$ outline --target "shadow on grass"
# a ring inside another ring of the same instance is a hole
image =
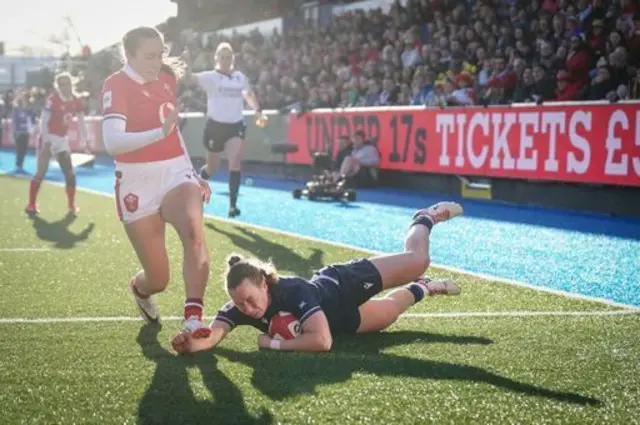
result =
[[[142,425],[174,424],[239,424],[264,425],[273,423],[272,415],[264,409],[258,417],[254,417],[248,412],[241,392],[222,371],[217,368],[217,361],[210,353],[204,352],[189,356],[178,356],[162,347],[158,341],[159,326],[145,325],[139,332],[137,341],[145,357],[156,363],[156,369],[150,384],[139,404],[138,413],[138,423]],[[200,370],[205,386],[211,395],[211,400],[197,399],[191,387],[188,370],[194,366]]]
[[[574,393],[553,390],[517,381],[475,366],[412,358],[386,353],[381,350],[389,347],[417,343],[481,344],[485,345],[493,343],[489,339],[470,336],[445,335],[410,331],[408,332],[386,332],[336,340],[332,352],[320,354],[270,352],[266,351],[240,352],[222,348],[216,348],[214,353],[230,360],[253,368],[252,384],[267,396],[274,400],[281,400],[301,394],[314,394],[317,386],[348,381],[354,373],[364,373],[382,377],[403,377],[423,379],[427,385],[429,380],[446,380],[465,381],[469,383],[483,383],[524,395],[542,397],[556,401],[581,405],[600,405],[600,400]]]
[[[291,270],[302,276],[310,276],[318,269],[322,268],[324,265],[323,261],[324,251],[314,248],[309,258],[303,257],[288,247],[265,238],[259,234],[246,228],[238,226],[233,227],[241,234],[226,231],[221,227],[217,226],[210,222],[206,222],[205,227],[227,237],[233,245],[240,249],[250,252],[255,256],[262,259],[273,258],[276,262],[277,269],[286,270]]]
[[[35,215],[30,217],[37,236],[41,240],[54,243],[54,248],[61,249],[70,249],[74,248],[76,244],[87,240],[95,227],[94,223],[88,224],[86,228],[79,233],[74,233],[69,230],[69,226],[76,220],[75,214],[69,213],[64,217],[56,221],[48,221],[44,219],[39,215]]]

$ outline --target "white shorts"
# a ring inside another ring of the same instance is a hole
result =
[[[183,156],[167,160],[148,163],[116,163],[115,197],[119,219],[126,224],[139,219],[159,212],[163,200],[166,194],[174,188],[184,183],[199,184],[196,173],[187,157]]]
[[[63,152],[70,152],[70,149],[67,137],[50,134],[45,137],[41,137],[41,149],[50,149],[51,155],[54,157]]]

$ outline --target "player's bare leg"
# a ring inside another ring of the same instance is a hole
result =
[[[206,164],[201,168],[200,173],[201,177],[206,180],[210,180],[208,179],[215,174],[220,164],[221,158],[221,152],[211,152],[207,151],[206,156]]]
[[[185,325],[185,330],[192,331],[196,338],[207,337],[212,330],[202,322],[204,303],[204,297],[209,274],[209,255],[206,245],[203,222],[203,209],[201,189],[196,184],[186,183],[173,189],[166,194],[161,205],[161,213],[164,219],[175,228],[182,242],[184,252],[183,273],[186,296],[184,311]]]
[[[44,178],[48,169],[51,157],[51,143],[43,143],[38,153],[37,164],[37,170],[30,183],[29,192],[29,199],[25,212],[30,215],[38,214],[39,210],[37,204],[37,197],[42,181]]]
[[[165,244],[165,222],[160,214],[154,214],[139,219],[131,223],[125,224],[125,229],[141,264],[142,268],[133,278],[130,284],[133,295],[142,317],[149,323],[159,323],[160,316],[153,295],[165,290],[169,282],[170,277],[169,262]]]
[[[75,204],[76,184],[76,175],[71,161],[71,157],[68,151],[58,153],[56,158],[63,172],[65,179],[65,186],[68,203],[68,210],[70,214],[75,214],[79,211]]]
[[[230,203],[229,210],[229,217],[234,217],[239,216],[241,212],[237,207],[237,201],[241,178],[242,162],[246,149],[246,140],[238,137],[234,137],[227,142],[226,149],[227,156],[229,159],[229,199]]]
[[[428,267],[430,262],[429,251],[429,238],[432,227],[437,224],[462,214],[463,210],[459,204],[451,202],[441,202],[429,208],[416,212],[405,242],[405,252],[398,254],[387,255],[376,257],[370,259],[382,276],[383,290],[405,285],[405,287],[396,289],[383,298],[369,300],[360,307],[361,325],[357,332],[370,332],[384,329],[397,320],[400,315],[415,303],[421,301],[425,296],[444,295],[456,295],[460,294],[460,288],[450,280],[431,280],[420,278]]]

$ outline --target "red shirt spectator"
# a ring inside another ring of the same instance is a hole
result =
[[[562,70],[558,72],[556,79],[557,79],[557,84],[556,95],[555,100],[560,101],[571,101],[576,100],[581,90],[582,84],[575,82],[569,82],[570,74],[566,71]]]
[[[572,36],[570,40],[570,48],[566,62],[566,69],[569,74],[569,80],[572,82],[577,82],[584,85],[589,83],[589,73],[591,62],[591,56],[580,36]]]
[[[604,33],[604,25],[602,20],[594,20],[592,23],[592,30],[587,40],[587,44],[591,51],[598,55],[605,53],[606,43],[606,39]]]

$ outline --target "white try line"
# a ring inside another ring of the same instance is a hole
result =
[[[551,316],[562,317],[614,316],[619,316],[636,315],[640,317],[640,311],[628,310],[581,311],[515,311],[493,312],[459,312],[437,313],[405,313],[400,317],[407,319],[468,318],[540,317],[547,317]],[[74,323],[86,323],[127,322],[142,322],[141,317],[123,316],[107,316],[103,317],[58,317],[36,318],[0,318],[0,324],[51,324]],[[164,322],[181,321],[185,319],[181,316],[169,316],[163,317],[160,320]],[[213,319],[213,316],[207,319]]]
[[[51,250],[48,248],[0,248],[0,252],[46,252]]]
[[[594,302],[625,309],[640,311],[640,307],[628,304],[616,302],[605,298],[583,295],[555,289],[545,286],[540,286],[487,274],[474,272],[449,266],[432,263],[432,267],[485,280],[489,280],[511,285],[522,287],[540,292],[544,292],[584,301]],[[204,217],[214,220],[243,227],[251,228],[276,234],[292,237],[317,243],[321,243],[333,246],[362,252],[374,255],[389,254],[384,252],[376,251],[361,247],[314,237],[296,233],[254,224],[232,219],[216,216],[209,214],[204,214]],[[113,198],[113,194],[82,187],[78,185],[78,190],[104,197]],[[50,184],[64,188],[64,183],[46,180]],[[25,179],[30,176],[14,176]],[[0,170],[0,174],[6,174],[6,171]]]

